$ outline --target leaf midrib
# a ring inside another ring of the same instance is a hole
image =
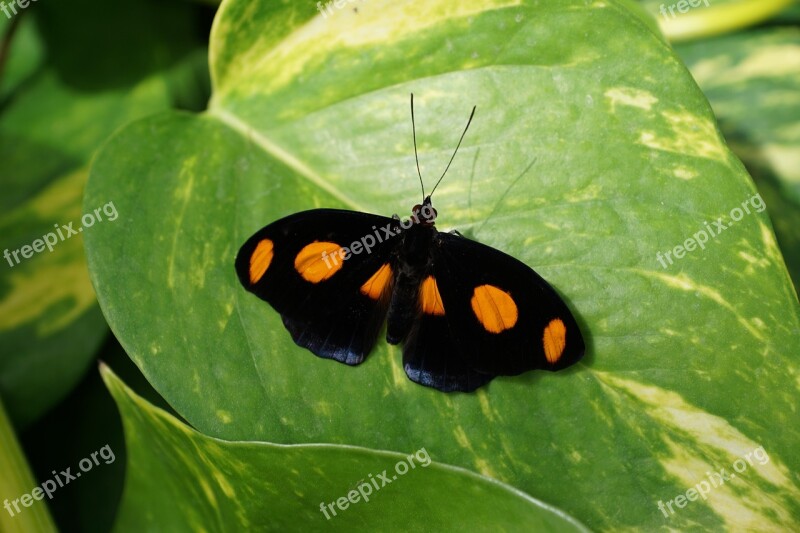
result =
[[[312,168],[307,165],[294,155],[264,136],[255,128],[232,113],[222,108],[211,108],[207,113],[238,133],[246,140],[252,141],[265,152],[295,171],[297,175],[306,179],[316,186],[330,194],[354,210],[368,212],[368,209],[340,190],[334,187]]]

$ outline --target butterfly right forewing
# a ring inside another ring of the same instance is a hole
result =
[[[441,232],[436,235],[432,253],[433,270],[441,295],[451,334],[464,359],[472,370],[489,375],[516,375],[532,369],[560,370],[580,360],[584,354],[585,344],[577,323],[569,309],[553,288],[532,269],[520,261],[496,249],[460,236]]]

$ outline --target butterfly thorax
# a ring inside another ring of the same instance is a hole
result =
[[[421,217],[420,221],[401,233],[402,242],[395,252],[393,262],[397,273],[391,297],[387,320],[387,341],[392,344],[397,344],[406,338],[415,318],[418,314],[420,289],[422,282],[429,272],[430,268],[432,242],[437,231],[434,226],[432,220],[423,222]]]

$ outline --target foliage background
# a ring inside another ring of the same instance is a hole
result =
[[[242,87],[234,84],[212,95],[208,62],[209,37],[216,5],[173,1],[123,0],[111,3],[88,0],[60,3],[41,0],[10,21],[0,17],[3,65],[0,80],[0,172],[2,183],[1,247],[14,249],[44,234],[53,224],[76,220],[87,206],[97,206],[114,195],[96,193],[84,201],[84,189],[95,157],[94,175],[109,171],[108,155],[138,120],[169,110],[199,112],[215,106],[241,112],[240,102],[230,95]],[[0,498],[15,498],[33,487],[28,468],[40,482],[107,443],[117,452],[117,461],[60,490],[47,507],[59,530],[105,531],[119,518],[118,529],[126,530],[151,524],[136,521],[138,506],[152,506],[153,485],[172,448],[198,446],[215,446],[198,434],[196,444],[177,443],[156,428],[176,423],[146,406],[129,389],[178,416],[149,384],[156,381],[194,426],[211,436],[263,440],[270,430],[231,430],[206,422],[177,396],[182,388],[151,369],[148,381],[129,357],[148,370],[133,344],[125,351],[110,330],[97,303],[87,267],[81,238],[61,243],[57,251],[0,272],[0,394],[9,419],[3,428],[5,439],[20,438],[21,455],[7,453],[0,465],[20,472],[21,486],[4,474],[0,487]],[[729,146],[743,162],[764,197],[780,248],[796,288],[800,273],[800,11],[786,2],[763,2],[747,16],[740,15],[741,2],[719,0],[711,12],[698,9],[681,21],[702,28],[690,41],[685,30],[663,27],[676,40],[675,51],[689,68],[712,107]],[[567,495],[582,483],[597,483],[599,472],[588,467],[566,483],[558,506],[591,528],[610,529],[620,525],[644,527],[659,525],[657,513],[647,523],[635,514],[601,518],[585,504],[570,505]],[[164,509],[160,517],[175,519],[173,526],[190,523],[188,509],[203,500],[190,490],[213,472],[198,475],[192,458],[181,464],[190,471],[174,474],[188,485],[174,489],[186,499]],[[154,438],[147,446],[163,451],[159,457],[141,453],[128,467],[128,492],[121,506],[126,467],[121,418],[109,388],[125,413],[129,441],[136,433]],[[296,509],[297,496],[273,500],[267,514],[248,514],[253,524],[268,525],[267,515],[315,513],[316,502]],[[531,525],[543,515],[534,501],[504,492],[508,515]],[[786,412],[787,442],[795,437],[798,380],[789,368],[790,386],[772,391],[784,396],[782,405],[795,406]],[[365,526],[387,518],[392,511],[378,500],[364,507],[374,515],[363,518],[351,510],[335,527]],[[407,503],[398,510],[414,510],[429,478],[406,482],[390,499]],[[377,469],[377,463],[354,463],[335,477],[331,492]],[[739,517],[720,517],[689,508],[683,514],[713,527],[734,523]],[[250,460],[265,472],[274,465],[259,452],[221,445],[226,454],[256,454]],[[241,517],[234,510],[228,515],[198,517],[208,528],[221,529]],[[2,529],[12,531],[44,508],[40,505],[13,519],[3,516]],[[635,473],[638,448],[626,444],[620,455]],[[776,519],[787,529],[798,522],[798,508],[788,505],[789,514]],[[798,493],[797,473],[786,473],[786,494]],[[109,371],[97,372],[97,361],[103,360],[130,388],[120,385]],[[447,145],[448,123],[428,134]],[[797,338],[797,306],[784,309]],[[124,315],[111,325],[130,342]],[[473,509],[486,520],[499,520],[502,513]],[[614,479],[602,480],[612,500],[617,496]],[[697,225],[692,218],[674,232],[682,236]],[[520,379],[521,387],[545,386],[539,379]],[[131,173],[125,182],[134,190],[143,178]],[[659,22],[659,3],[643,3]],[[555,410],[566,426],[574,422],[566,410]],[[732,497],[752,499],[753,493],[737,488]],[[457,478],[483,491],[483,480]],[[654,497],[645,493],[639,503],[655,508]],[[340,465],[343,459],[319,458],[319,464]],[[679,382],[680,365],[665,365]],[[721,395],[736,406],[736,389]],[[110,290],[106,316],[118,299]],[[30,527],[48,529],[47,516]],[[361,192],[362,201],[375,205],[370,192]],[[245,505],[247,512],[260,509],[256,501]],[[243,477],[239,489],[257,482]],[[376,461],[370,454],[350,461]],[[319,363],[309,356],[302,364],[313,366]],[[433,476],[428,486],[447,482]],[[274,440],[293,438],[287,430]],[[726,3],[735,13],[725,20]],[[649,404],[640,397],[637,401],[645,411]],[[445,501],[434,514],[449,510]],[[399,127],[392,137],[402,136],[406,129]],[[95,285],[106,280],[94,272]],[[441,471],[429,475],[466,475]],[[720,467],[727,462],[710,454]],[[321,406],[307,405],[310,414]],[[634,407],[627,416],[639,416]],[[314,9],[305,5],[303,16]]]

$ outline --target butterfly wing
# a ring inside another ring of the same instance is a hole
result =
[[[455,325],[445,317],[420,313],[403,346],[403,363],[406,374],[414,382],[446,392],[470,392],[489,382],[495,375],[475,371],[463,357],[463,352],[453,336],[458,333],[450,328]]]
[[[407,374],[416,381],[443,390],[472,390],[497,375],[516,375],[532,369],[560,370],[580,360],[585,348],[580,329],[567,306],[551,286],[524,263],[498,250],[463,237],[446,233],[437,233],[432,248],[432,274],[443,306],[439,313],[429,316],[421,303],[422,312],[404,347],[404,360]],[[426,298],[426,291],[420,290],[421,299]]]
[[[255,233],[239,250],[235,264],[237,275],[245,288],[267,302],[281,314],[284,324],[297,344],[308,349],[320,357],[333,359],[351,365],[359,364],[373,347],[385,317],[394,276],[391,260],[396,241],[384,236],[383,228],[390,228],[395,224],[392,219],[372,214],[332,209],[315,209],[294,214],[272,223]]]

